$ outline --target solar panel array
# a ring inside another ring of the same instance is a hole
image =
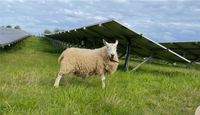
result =
[[[0,28],[0,47],[2,47],[13,44],[14,43],[27,37],[28,36],[30,36],[30,34],[22,30],[9,28],[1,27]]]
[[[200,61],[200,42],[196,42],[198,41],[194,42],[178,42],[164,43],[160,43],[163,45],[174,51],[179,54],[183,56],[184,57],[185,57],[193,62]]]
[[[80,44],[80,45],[84,42],[85,47],[89,48],[93,48],[100,47],[104,44],[102,44],[102,39],[104,39],[108,41],[109,42],[114,42],[116,39],[119,40],[118,51],[122,53],[126,51],[127,42],[131,44],[132,54],[138,55],[142,57],[148,57],[152,56],[154,58],[166,60],[174,62],[181,62],[190,63],[190,60],[187,59],[164,46],[140,34],[125,26],[121,23],[115,20],[109,20],[104,22],[100,23],[70,30],[68,30],[64,32],[49,34],[45,35],[45,37],[53,38],[54,39],[59,40],[73,44]]]

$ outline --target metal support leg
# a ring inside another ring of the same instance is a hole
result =
[[[129,38],[128,41],[126,53],[126,56],[124,66],[124,71],[128,71],[128,65],[131,51],[131,42]]]
[[[147,58],[143,61],[143,62],[139,64],[130,71],[135,71],[141,66],[152,58],[152,56],[151,56]]]

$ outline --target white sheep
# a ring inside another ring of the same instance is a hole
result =
[[[60,62],[61,66],[54,84],[55,87],[58,87],[59,85],[60,80],[64,74],[74,73],[74,74],[83,78],[90,76],[95,74],[100,76],[102,84],[102,88],[105,88],[105,79],[106,79],[104,74],[106,73],[110,73],[110,74],[114,73],[117,69],[119,62],[118,60],[117,49],[118,42],[117,39],[115,43],[107,43],[104,39],[103,42],[105,46],[101,48],[91,50],[91,49],[71,48],[66,49],[61,55],[58,60]]]

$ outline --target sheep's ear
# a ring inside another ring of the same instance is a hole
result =
[[[103,42],[106,47],[108,44],[103,38]]]
[[[118,40],[116,40],[115,44],[118,45]]]

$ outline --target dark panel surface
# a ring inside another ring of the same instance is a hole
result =
[[[133,55],[138,55],[142,57],[148,57],[152,56],[152,57],[169,61],[178,62],[183,62],[190,63],[190,60],[189,60],[158,43],[148,38],[125,26],[121,23],[115,20],[109,20],[104,22],[91,25],[75,29],[65,31],[65,33],[56,33],[45,35],[47,37],[53,38],[55,39],[74,44],[81,44],[81,40],[85,40],[87,49],[88,48],[94,48],[103,46],[102,39],[108,40],[106,41],[111,42],[115,42],[115,40],[119,40],[119,42],[118,51],[122,53],[126,51],[126,46],[128,41],[131,42],[131,51]]]
[[[25,38],[28,36],[30,36],[30,34],[24,31],[15,29],[0,27],[0,47],[5,47],[3,46],[9,45]]]

